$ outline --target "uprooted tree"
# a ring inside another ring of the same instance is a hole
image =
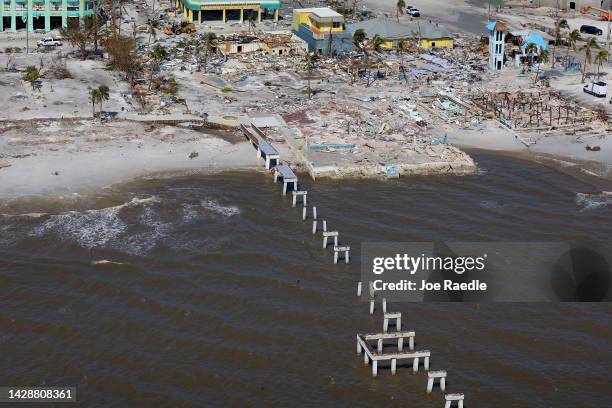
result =
[[[136,43],[133,38],[125,36],[117,35],[107,39],[105,43],[105,47],[109,54],[110,58],[109,65],[115,69],[125,74],[127,80],[131,81],[138,73],[142,71],[142,62],[138,55],[136,48]]]
[[[92,43],[94,30],[95,25],[91,17],[87,16],[83,20],[83,24],[79,23],[78,19],[69,19],[67,28],[62,28],[60,31],[61,35],[72,45],[78,48],[81,60],[85,60],[87,56],[87,46]]]

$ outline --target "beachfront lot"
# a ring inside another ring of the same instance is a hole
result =
[[[414,1],[423,13],[422,20],[465,33],[455,33],[457,39],[454,51],[413,51],[399,57],[396,53],[369,53],[367,60],[374,61],[386,77],[372,83],[348,73],[346,60],[322,56],[311,79],[307,80],[308,67],[302,56],[235,55],[228,58],[210,55],[206,68],[197,69],[193,59],[184,51],[181,58],[168,59],[153,77],[171,78],[177,85],[174,95],[165,94],[146,85],[150,74],[147,70],[140,75],[146,84],[132,88],[125,75],[110,69],[106,58],[79,60],[74,47],[67,43],[57,50],[41,51],[34,44],[44,35],[35,33],[29,36],[30,50],[25,54],[25,33],[0,33],[0,48],[21,47],[20,53],[0,53],[0,67],[10,66],[0,81],[0,119],[16,120],[75,118],[77,123],[49,122],[47,126],[22,126],[0,133],[1,142],[6,146],[21,146],[19,152],[1,158],[5,176],[24,157],[33,157],[33,145],[48,146],[35,151],[36,161],[27,160],[28,166],[42,166],[41,174],[52,174],[57,164],[47,166],[44,157],[64,150],[71,151],[70,161],[85,155],[87,150],[101,152],[105,162],[115,163],[113,172],[102,166],[88,167],[121,178],[174,168],[215,165],[213,147],[207,155],[203,139],[218,139],[216,135],[188,134],[187,130],[171,127],[154,130],[179,135],[171,142],[175,148],[158,142],[154,132],[149,144],[147,127],[131,121],[143,115],[152,120],[183,115],[194,115],[222,125],[235,127],[255,114],[279,115],[284,131],[271,131],[277,143],[305,162],[316,162],[323,167],[333,168],[338,166],[378,168],[380,164],[426,164],[446,159],[446,152],[434,152],[430,146],[446,138],[456,146],[497,150],[548,153],[571,159],[594,161],[607,166],[612,164],[612,145],[609,137],[586,138],[565,130],[543,129],[522,136],[534,142],[528,146],[500,121],[471,105],[470,97],[477,92],[540,92],[543,88],[535,83],[535,76],[510,67],[500,74],[486,71],[486,59],[477,34],[482,33],[486,14],[485,3],[457,1],[444,6],[442,1]],[[602,100],[583,93],[580,72],[575,72],[550,81],[551,87],[586,107],[595,108]],[[529,9],[511,10],[503,9],[495,17],[514,21],[527,15],[530,22],[551,23],[546,11]],[[140,159],[144,145],[156,145],[152,155],[165,151],[176,154],[176,162]],[[188,36],[168,36],[160,33],[151,43],[175,51]],[[27,66],[38,66],[42,77],[40,89],[23,80]],[[366,2],[376,13],[394,18],[394,2]],[[109,99],[91,106],[90,92],[101,85],[109,87]],[[399,68],[407,66],[424,75],[402,81]],[[147,33],[139,33],[137,39],[146,60],[149,47]],[[430,52],[435,54],[451,68],[432,68]],[[101,110],[115,117],[114,121],[101,121],[92,117]],[[120,165],[110,158],[118,148],[131,153],[118,155],[126,164]],[[601,78],[610,82],[610,65],[603,65]],[[308,143],[319,146],[342,146],[321,151],[309,149]],[[446,99],[443,94],[465,104],[465,112]],[[84,133],[92,138],[86,148],[79,145]],[[197,160],[184,161],[193,150],[201,153]],[[243,28],[231,22],[218,32]],[[569,54],[581,60],[581,50]],[[57,76],[56,71],[69,72],[67,77]],[[404,14],[399,21],[406,22],[412,18]],[[587,150],[586,145],[596,145],[599,150]],[[241,157],[236,163],[253,163]],[[197,28],[202,33],[212,26]],[[465,72],[468,58],[470,75]],[[343,152],[343,146],[354,146]],[[201,145],[192,145],[195,138]]]

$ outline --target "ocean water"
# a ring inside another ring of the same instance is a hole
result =
[[[426,395],[426,375],[401,364],[395,377],[384,365],[375,379],[356,352],[355,334],[382,330],[380,307],[373,317],[355,295],[359,275],[359,243],[373,241],[543,241],[608,240],[612,235],[612,197],[591,184],[537,163],[479,153],[474,156],[482,169],[478,174],[458,177],[410,177],[389,181],[314,181],[304,178],[310,202],[317,206],[319,214],[354,250],[352,263],[333,265],[331,251],[322,249],[320,236],[311,235],[311,222],[301,221],[301,207],[294,208],[270,175],[260,172],[176,175],[138,180],[92,194],[2,201],[0,211],[0,386],[77,386],[78,407],[329,406],[379,406],[442,407],[443,398],[439,391]],[[390,306],[403,314],[403,327],[417,331],[416,348],[432,351],[431,367],[448,371],[448,392],[466,393],[466,407],[612,407],[612,391],[608,379],[612,366],[612,304],[483,304],[403,303]]]

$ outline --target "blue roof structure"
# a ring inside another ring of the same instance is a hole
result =
[[[520,47],[523,49],[526,49],[528,45],[532,43],[536,45],[539,49],[548,49],[548,44],[544,39],[539,33],[531,33],[525,40],[524,44]]]
[[[497,23],[497,21],[492,21],[487,24],[486,23],[486,27],[489,31],[493,31]]]

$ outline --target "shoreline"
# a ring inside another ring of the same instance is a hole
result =
[[[28,184],[23,178],[35,179],[24,174],[20,179],[22,188],[7,194],[10,189],[3,181],[15,176],[6,171],[12,167],[0,169],[0,200],[7,209],[13,203],[41,198],[96,195],[103,191],[112,190],[115,186],[141,182],[148,179],[177,178],[200,174],[207,175],[252,171],[265,173],[255,155],[249,142],[242,142],[231,144],[215,137],[211,141],[225,143],[224,148],[216,154],[204,154],[190,161],[182,160],[180,164],[176,157],[169,162],[159,163],[159,168],[141,169],[134,168],[126,172],[116,167],[112,173],[100,174],[106,168],[101,168],[97,176],[92,178],[85,175],[68,186],[60,188],[57,183],[40,190],[33,190],[40,185],[35,182]],[[597,191],[612,191],[612,178],[594,173],[603,164],[595,161],[584,161],[546,153],[536,152],[526,149],[516,150],[481,148],[468,145],[455,145],[471,156],[481,154],[509,157],[519,160],[534,163],[551,168],[565,175],[589,184]],[[476,157],[476,171],[437,172],[402,174],[401,178],[426,175],[433,176],[457,176],[478,174],[480,168]],[[363,176],[353,172],[353,175],[344,174],[336,177],[324,177],[319,180],[333,179],[372,180],[385,181],[384,177]],[[293,162],[298,172],[308,176],[308,169],[300,163]],[[202,161],[213,159],[223,154],[227,159],[206,163]],[[82,163],[90,159],[90,157],[81,157],[76,164]],[[22,170],[24,166],[13,166],[13,172]],[[180,151],[186,152],[192,145],[185,145]],[[285,145],[286,155],[291,153]],[[38,173],[44,170],[39,168]]]

